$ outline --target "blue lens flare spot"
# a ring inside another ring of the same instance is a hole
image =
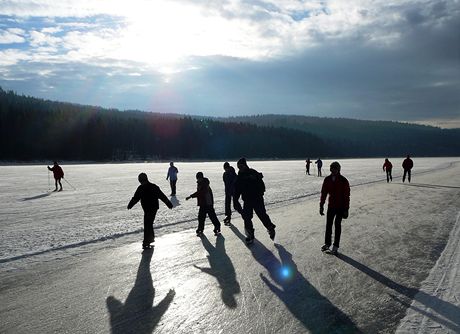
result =
[[[287,278],[290,277],[290,269],[286,267],[283,267],[281,270],[281,274],[283,278]]]

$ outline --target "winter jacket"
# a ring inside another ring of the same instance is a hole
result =
[[[344,177],[339,174],[335,176],[335,181],[333,175],[330,175],[325,178],[322,187],[321,193],[320,206],[324,205],[327,195],[329,195],[328,208],[341,209],[349,209],[350,195],[350,188],[348,180]]]
[[[178,169],[174,166],[170,166],[172,167],[169,167],[166,179],[168,179],[168,178],[172,181],[178,180],[177,179]]]
[[[385,163],[383,165],[383,170],[390,171],[392,170],[392,163],[389,161],[385,161]]]
[[[232,195],[234,192],[235,183],[237,176],[234,168],[230,166],[228,171],[225,171],[223,174],[223,180],[225,187],[225,193],[228,195]]]
[[[56,166],[50,167],[52,168],[48,167],[49,170],[53,172],[54,179],[58,180],[64,177],[64,173],[62,168],[58,165],[54,165]]]
[[[263,174],[253,169],[248,169],[244,171],[239,171],[235,183],[235,189],[234,196],[237,200],[241,195],[243,200],[244,201],[250,201],[254,199],[259,198],[263,196],[265,191],[265,185],[263,179]]]
[[[128,205],[128,209],[131,209],[140,199],[141,205],[145,213],[146,212],[157,211],[159,208],[159,198],[171,209],[173,205],[163,192],[162,192],[158,186],[150,182],[146,182],[138,187],[134,195],[130,201]]]
[[[409,158],[407,158],[403,161],[402,166],[404,170],[409,170],[413,168],[413,161]]]
[[[322,168],[323,164],[322,160],[318,159],[319,160],[315,161],[315,165],[316,163],[318,168]]]
[[[197,198],[197,205],[201,207],[202,206],[213,206],[214,202],[213,201],[213,195],[212,190],[209,185],[210,183],[208,178],[202,178],[198,180],[197,181],[197,191],[194,193],[190,195],[190,197],[195,198]]]

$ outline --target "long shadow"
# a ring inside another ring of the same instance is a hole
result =
[[[276,245],[281,259],[281,261],[269,250],[262,244],[257,241],[252,245],[248,247],[257,262],[264,266],[270,275],[271,281],[261,273],[261,278],[270,289],[286,306],[293,316],[297,318],[310,333],[363,333],[344,312],[335,306],[325,297],[299,272],[291,254],[282,245]],[[244,242],[245,236],[235,227],[231,224],[230,229]]]
[[[396,292],[409,298],[417,301],[449,320],[449,322],[431,313],[412,307],[415,310],[437,322],[455,331],[460,333],[460,308],[457,306],[448,302],[444,301],[437,297],[428,294],[418,289],[404,286],[398,283],[363,264],[341,253],[338,258],[359,270],[375,280],[388,287]],[[400,301],[396,296],[393,299]],[[411,307],[410,305],[405,304],[406,306]]]
[[[236,273],[233,265],[225,250],[225,238],[220,234],[216,239],[216,246],[214,247],[204,234],[201,238],[203,245],[209,254],[208,259],[210,267],[209,268],[205,268],[194,265],[203,272],[215,277],[217,280],[221,289],[221,298],[225,305],[230,308],[236,308],[237,304],[235,296],[240,293],[240,286],[236,278]]]
[[[414,183],[399,183],[400,185],[417,187],[434,188],[445,188],[456,189],[460,189],[460,186],[441,185],[433,184]]]
[[[48,192],[46,193],[45,193],[38,195],[30,197],[22,198],[21,201],[26,201],[42,198],[46,197],[52,194],[52,192]]]
[[[144,251],[138,270],[135,284],[128,296],[124,304],[112,296],[109,296],[106,301],[107,306],[110,316],[111,333],[134,333],[143,334],[152,333],[162,317],[169,307],[175,295],[175,291],[171,290],[157,306],[153,307],[155,292],[150,271],[150,264],[153,251]]]

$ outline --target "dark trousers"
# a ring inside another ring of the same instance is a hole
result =
[[[318,177],[322,176],[321,167],[318,167]]]
[[[272,223],[270,218],[266,212],[264,201],[263,197],[259,197],[261,198],[252,199],[248,201],[244,201],[242,216],[244,223],[245,230],[248,237],[254,237],[254,229],[252,220],[254,211],[258,217],[267,230],[273,230],[276,226]]]
[[[153,211],[144,212],[144,236],[143,245],[148,245],[154,241],[155,237],[153,228],[153,224],[156,216],[157,210]]]
[[[198,227],[197,231],[198,231],[202,232],[204,229],[204,225],[206,217],[207,216],[209,217],[211,221],[214,226],[214,231],[220,231],[221,225],[217,217],[214,209],[213,206],[201,206],[199,207],[198,218]]]
[[[55,179],[55,189],[58,189],[58,182],[61,190],[62,188],[61,178],[57,179]]]
[[[408,182],[410,183],[411,179],[411,170],[409,169],[405,170],[407,169],[404,170],[403,178],[403,182],[405,182],[406,176],[407,175]]]
[[[177,178],[176,180],[172,180],[170,179],[171,195],[174,196],[176,195],[176,188]]]
[[[231,208],[231,204],[233,195],[231,193],[227,193],[226,191],[225,196],[225,215],[228,217],[230,217],[232,213]]]
[[[391,169],[387,169],[386,172],[387,183],[391,180],[392,182],[392,171]]]
[[[310,165],[306,165],[306,174],[310,175]]]
[[[325,237],[325,244],[329,246],[331,245],[332,227],[334,224],[335,226],[334,243],[332,244],[338,248],[340,243],[341,231],[341,227],[342,215],[344,210],[342,209],[328,208],[327,213],[327,217]]]

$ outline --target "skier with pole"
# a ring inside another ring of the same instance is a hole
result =
[[[47,166],[48,170],[53,172],[53,174],[55,181],[55,189],[54,191],[61,191],[63,190],[62,186],[61,179],[64,178],[64,174],[63,170],[58,164],[55,160],[52,167],[50,168],[51,167]],[[58,184],[59,182],[60,189],[58,190]]]

